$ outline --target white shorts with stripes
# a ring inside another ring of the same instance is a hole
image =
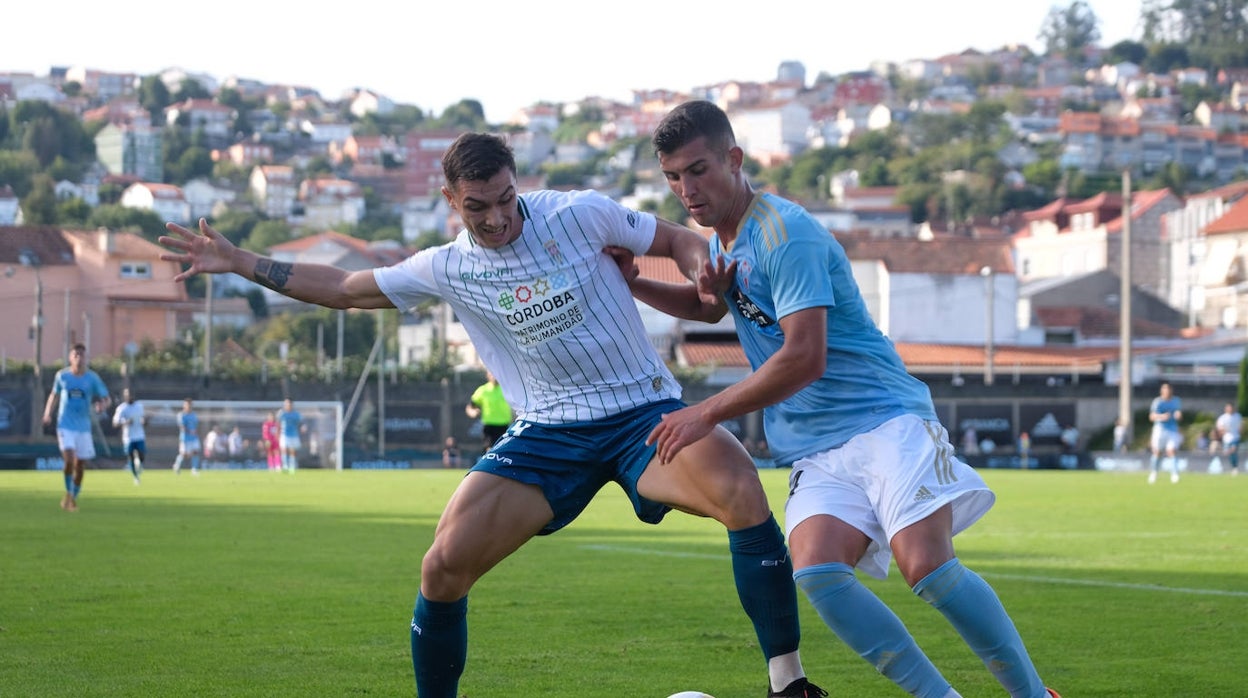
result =
[[[790,478],[790,494],[785,508],[786,531],[789,535],[800,522],[814,515],[829,514],[861,530],[871,541],[865,554],[857,563],[857,568],[874,577],[885,579],[892,557],[889,542],[897,532],[925,518],[951,502],[955,535],[981,518],[995,502],[995,495],[975,470],[957,458],[942,424],[906,414],[888,421],[869,432],[856,436],[842,446],[796,460]]]

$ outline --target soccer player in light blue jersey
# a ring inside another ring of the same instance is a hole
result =
[[[62,454],[65,492],[60,506],[67,511],[78,511],[77,499],[83,483],[85,464],[95,458],[94,438],[92,428],[95,414],[105,411],[112,401],[101,378],[87,366],[86,347],[79,343],[72,347],[69,356],[69,366],[56,372],[45,406],[43,424],[51,425],[54,407],[59,403],[56,424],[58,446]]]
[[[294,407],[292,398],[285,398],[283,408],[278,412],[277,417],[279,428],[279,445],[282,469],[287,472],[294,472],[298,466],[298,452],[301,447],[301,435],[305,428],[302,422],[302,416]]]
[[[1172,483],[1176,483],[1180,480],[1177,453],[1182,444],[1182,436],[1180,424],[1182,418],[1181,399],[1173,394],[1172,386],[1166,381],[1159,386],[1159,394],[1150,404],[1149,419],[1152,424],[1150,439],[1151,456],[1148,483],[1153,484],[1156,480],[1163,456],[1170,465]]]
[[[185,397],[182,409],[176,417],[179,433],[179,447],[178,454],[173,465],[174,475],[179,474],[185,460],[189,459],[193,476],[199,474],[200,455],[202,450],[201,440],[198,433],[198,416],[193,410],[193,400]]]
[[[669,463],[660,465],[645,439],[662,415],[681,408],[681,388],[649,341],[629,288],[607,249],[616,247],[673,258],[691,280],[709,259],[705,240],[690,230],[622,206],[593,191],[518,193],[514,156],[504,140],[491,134],[469,133],[459,137],[443,155],[444,195],[466,228],[450,243],[424,250],[391,267],[349,272],[325,265],[281,263],[235,247],[201,219],[198,233],[170,222],[161,243],[177,252],[161,258],[190,265],[178,281],[197,273],[234,272],[293,298],[334,308],[397,308],[410,311],[434,297],[450,304],[514,410],[515,421],[470,470],[448,502],[424,559],[410,634],[416,688],[420,698],[456,698],[467,655],[467,596],[475,581],[533,537],[554,533],[573,521],[603,486],[613,481],[626,492],[640,521],[657,524],[671,509],[712,517],[726,526],[739,600],[752,622],[768,668],[768,696],[811,698],[828,694],[807,680],[800,661],[797,595],[783,535],[772,514],[755,465],[738,441],[723,427],[710,429]],[[724,317],[724,304],[711,297],[697,300],[708,321]]]
[[[915,696],[946,698],[960,695],[929,660],[897,616],[855,576],[855,568],[883,579],[893,557],[911,589],[948,619],[1012,697],[1035,698],[1057,695],[1045,688],[1014,625],[994,591],[955,556],[952,537],[979,519],[992,506],[995,496],[972,468],[958,460],[937,417],[926,385],[909,375],[890,340],[877,329],[863,302],[844,251],[827,229],[796,203],[753,190],[742,169],[743,157],[726,113],[708,101],[685,102],[664,117],[652,139],[668,185],[699,225],[714,229],[708,261],[695,285],[675,286],[638,279],[631,258],[616,256],[638,299],[681,318],[700,296],[720,294],[732,313],[740,341],[754,371],[747,378],[700,403],[665,415],[649,437],[663,462],[670,462],[722,422],[763,408],[766,440],[776,461],[792,466],[786,519],[797,584],[836,635],[902,689]]]

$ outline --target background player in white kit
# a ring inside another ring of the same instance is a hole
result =
[[[146,453],[145,442],[145,430],[146,418],[143,404],[138,402],[130,388],[124,388],[123,393],[123,400],[116,409],[112,421],[113,425],[122,429],[123,450],[126,455],[128,468],[137,486],[139,482]]]
[[[191,265],[177,280],[199,273],[235,272],[293,298],[330,307],[413,309],[430,297],[446,300],[464,325],[487,368],[500,382],[517,418],[510,428],[467,474],[447,504],[421,567],[421,583],[411,626],[413,666],[420,698],[455,698],[467,654],[467,593],[476,580],[534,536],[549,534],[572,522],[604,484],[614,481],[626,491],[640,520],[656,524],[672,508],[715,518],[726,526],[739,598],[753,624],[769,668],[768,696],[813,697],[827,694],[806,680],[797,652],[799,637],[796,597],[787,550],[752,460],[732,435],[716,427],[671,463],[659,464],[645,437],[664,414],[680,408],[680,387],[650,343],[626,283],[604,248],[612,246],[673,258],[690,279],[706,263],[707,245],[695,232],[626,208],[594,192],[517,192],[515,160],[508,146],[496,135],[466,133],[444,154],[445,196],[466,227],[452,243],[423,250],[393,267],[351,272],[321,265],[280,263],[237,248],[201,220],[198,234],[171,222],[161,243],[178,252],[161,258]],[[723,305],[710,298],[707,319],[724,315]]]

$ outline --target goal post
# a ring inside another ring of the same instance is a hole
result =
[[[208,431],[216,424],[222,433],[221,453],[201,459],[203,467],[209,469],[267,469],[267,461],[261,436],[262,426],[270,411],[277,413],[283,408],[283,401],[193,400],[193,411],[198,417],[200,444],[206,447]],[[306,467],[341,470],[343,466],[343,404],[339,401],[307,401],[295,400],[294,405],[302,420],[301,446],[298,455],[299,468]],[[146,417],[145,431],[148,454],[144,467],[168,467],[177,455],[179,434],[177,416],[182,410],[183,400],[153,400],[140,397],[138,401],[143,405]],[[225,439],[234,428],[238,427],[245,444],[238,454],[229,454]]]

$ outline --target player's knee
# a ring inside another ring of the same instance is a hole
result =
[[[436,544],[424,556],[421,567],[421,587],[427,598],[434,600],[455,600],[467,594],[477,576],[476,574],[448,558]]]

